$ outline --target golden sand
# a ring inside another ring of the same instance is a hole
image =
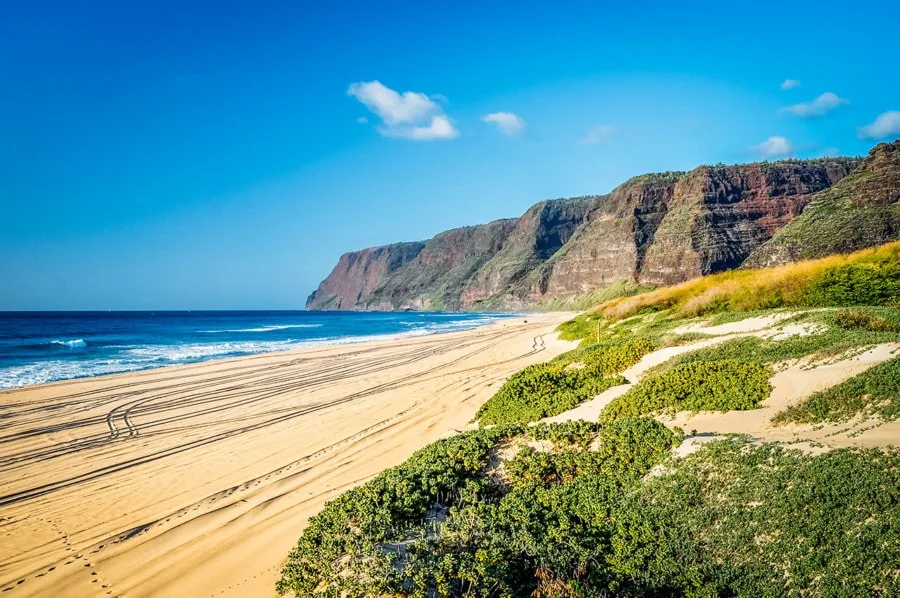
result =
[[[555,313],[513,320],[465,332],[270,354],[0,391],[0,591],[11,598],[34,596],[71,597],[96,596],[237,597],[272,596],[279,568],[307,521],[327,500],[407,458],[415,450],[464,426],[507,376],[529,364],[549,359],[573,346],[557,339],[552,329],[570,315]]]

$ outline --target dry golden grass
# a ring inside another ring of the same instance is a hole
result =
[[[601,313],[610,320],[620,320],[646,309],[663,309],[674,308],[678,314],[687,317],[696,316],[720,307],[726,307],[733,311],[748,311],[771,308],[803,305],[804,296],[810,288],[826,271],[848,265],[870,262],[875,263],[900,262],[900,241],[848,254],[842,254],[775,267],[755,270],[737,270],[701,277],[673,286],[662,288],[635,296],[619,298],[608,301],[595,308],[592,313]]]

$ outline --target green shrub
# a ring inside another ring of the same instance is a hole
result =
[[[436,504],[447,504],[456,500],[464,487],[476,479],[487,463],[491,450],[500,439],[517,429],[493,429],[472,432],[439,441],[415,453],[402,465],[386,470],[364,485],[348,491],[326,504],[318,515],[312,518],[283,569],[276,588],[280,594],[290,590],[301,596],[313,595],[322,589],[322,582],[326,583],[324,596],[340,596],[343,591],[353,595],[376,595],[391,591],[400,583],[400,577],[394,567],[395,556],[384,550],[384,543],[398,540],[420,527],[429,510]]]
[[[847,329],[861,329],[879,332],[887,332],[900,333],[900,313],[896,310],[879,310],[886,313],[874,313],[870,310],[852,309],[840,310],[835,315],[835,321],[841,327]]]
[[[900,299],[900,263],[892,262],[866,262],[858,264],[851,264],[826,270],[811,286],[807,294],[805,303],[812,306],[827,306],[892,305]]]
[[[884,420],[894,420],[900,417],[900,357],[896,357],[886,362],[877,365],[838,385],[812,395],[805,400],[777,414],[772,421],[777,425],[791,422],[811,424],[825,422],[847,421],[858,415],[876,416]]]
[[[407,462],[332,501],[311,520],[284,567],[277,588],[282,593],[329,598],[382,595],[450,597],[577,596],[891,596],[900,593],[896,567],[900,538],[900,450],[837,450],[814,456],[768,444],[757,446],[740,437],[712,442],[684,459],[668,458],[682,436],[647,418],[623,420],[604,425],[581,422],[470,432],[415,453]],[[539,451],[525,444],[537,438],[546,445]]]
[[[611,539],[612,553],[607,559],[613,596],[894,596],[900,594],[900,580],[896,569],[900,537],[900,451],[836,450],[816,456],[785,450],[773,444],[754,446],[738,439],[710,443],[672,468],[669,474],[649,479],[623,498],[616,510],[616,529]]]
[[[534,421],[564,412],[593,397],[612,386],[628,382],[621,376],[607,377],[589,370],[572,368],[560,363],[531,365],[513,375],[479,410],[475,417],[482,426],[506,423],[521,423]]]
[[[300,596],[364,596],[392,594],[415,596],[505,596],[528,595],[538,586],[537,569],[575,572],[596,560],[598,543],[608,536],[609,525],[604,523],[610,504],[628,486],[636,484],[682,437],[653,420],[628,420],[605,426],[583,422],[467,433],[416,453],[405,463],[330,502],[309,523],[283,569],[277,588],[280,593],[291,591]],[[521,443],[535,437],[555,439],[547,453],[526,447],[504,460],[494,450],[511,442]],[[508,484],[499,485],[490,479],[502,465]]]
[[[479,410],[475,418],[482,425],[532,422],[564,412],[594,397],[611,386],[628,383],[622,376],[610,376],[630,367],[655,348],[655,344],[645,339],[635,339],[624,343],[591,345],[562,354],[549,363],[532,365],[511,376],[495,394]]]
[[[601,421],[608,421],[654,413],[684,411],[724,411],[753,409],[770,394],[772,388],[768,380],[772,373],[769,367],[759,363],[730,360],[684,363],[660,374],[646,378],[607,405],[601,414]]]
[[[557,328],[560,339],[572,341],[586,339],[595,337],[598,328],[598,324],[602,325],[603,317],[598,315],[584,314],[580,314],[574,318],[560,324]]]
[[[680,364],[715,361],[726,359],[747,362],[773,363],[807,357],[828,358],[860,351],[878,344],[900,341],[900,309],[881,307],[867,307],[835,311],[814,312],[799,315],[782,323],[804,323],[816,327],[819,331],[812,334],[792,336],[781,340],[764,339],[756,337],[740,337],[680,355],[659,366],[656,371],[664,371]]]
[[[590,345],[563,354],[554,359],[552,363],[565,365],[578,364],[589,372],[602,375],[609,375],[621,372],[635,364],[645,355],[657,348],[656,344],[646,339],[639,338],[617,343],[605,343]]]

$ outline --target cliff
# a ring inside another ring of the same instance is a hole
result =
[[[692,171],[650,174],[632,178],[606,195],[543,201],[531,207],[520,218],[449,230],[424,243],[399,244],[347,253],[306,304],[309,309],[517,309],[554,299],[573,299],[623,281],[648,285],[665,285],[732,268],[759,266],[857,249],[900,238],[900,143],[876,145],[866,159],[842,158],[698,167]]]
[[[389,245],[348,252],[341,256],[338,263],[329,275],[308,298],[306,305],[307,309],[350,310],[365,309],[366,300],[373,289],[386,278],[416,257],[426,245],[421,242],[410,242]]]
[[[744,263],[745,267],[763,267],[823,256],[833,253],[846,253],[900,238],[900,140],[890,143],[883,143],[876,146],[854,172],[829,189],[817,195],[801,215],[779,230],[772,239],[760,247]]]

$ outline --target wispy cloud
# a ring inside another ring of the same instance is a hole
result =
[[[507,136],[512,137],[519,136],[524,133],[526,126],[525,121],[520,117],[513,113],[507,112],[497,112],[486,115],[482,118],[483,122],[494,124],[500,132]]]
[[[787,79],[782,82],[780,86],[781,90],[785,91],[795,89],[801,87],[802,84],[800,80],[792,79]]]
[[[813,100],[808,102],[795,104],[781,109],[781,113],[792,114],[804,118],[814,118],[823,116],[842,105],[849,104],[849,100],[842,98],[831,92],[825,92]]]
[[[782,157],[791,154],[794,148],[790,140],[782,136],[772,136],[765,141],[757,145],[748,148],[766,158]]]
[[[432,98],[422,93],[408,91],[401,93],[389,88],[377,81],[352,83],[349,87],[347,93],[354,97],[382,120],[383,125],[376,128],[384,136],[419,140],[453,139],[459,134],[441,108]]]
[[[591,145],[601,144],[610,140],[614,134],[616,129],[613,125],[597,125],[588,130],[587,134],[580,141],[582,144]]]
[[[894,136],[900,136],[900,111],[888,111],[879,115],[873,123],[859,128],[858,131],[859,137],[863,139],[879,139]]]

